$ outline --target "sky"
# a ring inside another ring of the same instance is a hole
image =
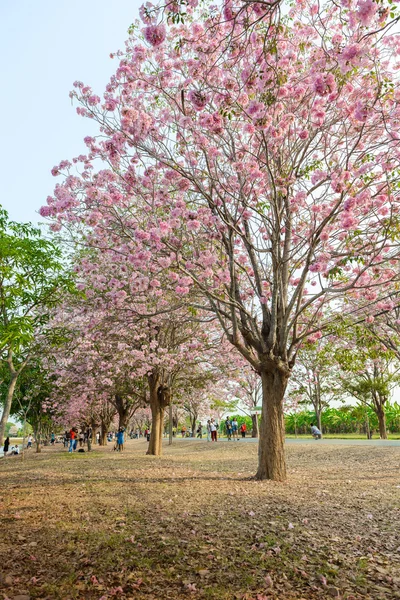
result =
[[[82,139],[95,131],[92,121],[78,116],[69,96],[74,80],[80,80],[90,85],[100,97],[110,77],[116,68],[116,61],[109,58],[110,53],[123,48],[129,26],[138,16],[138,10],[143,0],[57,0],[0,0],[0,69],[1,79],[0,112],[2,119],[0,138],[0,165],[1,187],[0,203],[9,213],[12,220],[37,222],[41,220],[38,211],[58,181],[50,173],[51,168],[63,159],[69,159],[87,151]]]

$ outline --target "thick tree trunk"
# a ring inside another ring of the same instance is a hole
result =
[[[6,425],[8,421],[12,402],[13,397],[17,381],[17,373],[11,375],[10,382],[7,391],[2,417],[0,423],[0,447],[4,442],[4,437]]]
[[[152,420],[150,440],[147,452],[148,455],[161,456],[162,452],[162,441],[164,422],[164,415],[165,407],[169,405],[170,397],[169,388],[160,384],[157,375],[151,375],[148,377],[149,387],[150,404],[152,416]]]
[[[379,405],[381,406],[378,406],[376,411],[378,419],[379,429],[380,438],[383,439],[387,439],[386,420],[385,410],[383,405]]]
[[[117,393],[115,396],[115,407],[117,408],[119,419],[119,428],[126,429],[128,425],[131,411],[131,407],[125,403],[123,397]]]
[[[148,455],[161,456],[162,454],[162,436],[163,430],[164,412],[164,408],[159,405],[155,404],[151,404],[152,421],[151,430],[150,440],[147,452]]]
[[[191,421],[191,436],[192,438],[196,437],[196,429],[197,419],[198,417],[197,412]]]
[[[258,414],[253,414],[251,415],[252,421],[252,433],[251,437],[253,438],[257,438],[260,436],[259,435]]]
[[[260,480],[271,479],[277,481],[282,481],[286,480],[286,465],[284,445],[285,434],[283,405],[283,401],[288,379],[288,374],[276,368],[271,371],[266,370],[261,372],[263,397],[258,458],[258,470],[255,478]]]
[[[107,438],[108,428],[107,424],[103,424],[101,425],[100,440],[100,445],[105,446],[107,445]]]

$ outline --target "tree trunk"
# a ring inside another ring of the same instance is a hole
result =
[[[383,439],[387,439],[386,420],[384,405],[379,405],[376,411],[378,419],[379,426],[379,430],[380,438]]]
[[[172,402],[170,399],[169,406],[169,445],[172,445],[173,441],[173,415],[172,406]]]
[[[130,416],[131,409],[130,405],[125,403],[123,397],[119,394],[115,394],[115,406],[118,412],[119,420],[119,428],[126,429],[128,425]]]
[[[39,425],[37,429],[36,436],[36,453],[40,453],[41,451],[41,445],[40,447],[41,441],[41,425]]]
[[[318,409],[314,412],[316,412],[316,416],[317,424],[318,429],[321,431],[321,438],[322,436],[322,418],[321,410]]]
[[[103,422],[101,426],[100,441],[100,445],[105,446],[107,445],[107,437],[108,429],[107,424],[103,424]]]
[[[263,398],[258,457],[258,470],[256,476],[257,479],[262,480],[269,479],[277,481],[286,481],[286,465],[284,445],[285,434],[283,405],[283,401],[289,375],[275,367],[272,371],[263,370],[261,374]]]
[[[8,421],[9,416],[13,397],[17,381],[17,377],[18,377],[17,373],[11,375],[10,382],[7,391],[2,417],[0,423],[0,447],[4,442],[4,437],[6,425]]]
[[[251,415],[252,423],[252,433],[251,437],[253,438],[257,438],[260,436],[259,435],[258,414],[253,414]]]
[[[198,417],[197,412],[191,421],[191,436],[192,438],[196,437],[196,429],[197,419]]]
[[[160,384],[157,375],[148,375],[150,403],[152,418],[150,440],[147,452],[148,455],[161,456],[162,452],[162,440],[164,416],[165,407],[169,404],[170,398],[169,388]]]
[[[369,419],[368,414],[367,407],[365,407],[365,427],[366,431],[367,439],[372,439],[372,436],[369,423]]]

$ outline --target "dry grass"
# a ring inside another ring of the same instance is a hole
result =
[[[332,598],[377,600],[400,598],[400,548],[399,529],[400,503],[399,448],[294,445],[288,447],[289,483],[257,482],[248,478],[255,472],[257,447],[251,444],[219,444],[177,442],[161,459],[145,456],[145,442],[131,441],[123,454],[116,454],[109,448],[83,454],[69,454],[58,447],[46,449],[41,455],[30,454],[23,464],[18,457],[0,460],[1,496],[0,511],[3,516],[0,539],[0,589],[6,599],[21,595],[44,599],[179,599],[184,598],[222,600],[240,599],[275,600]]]

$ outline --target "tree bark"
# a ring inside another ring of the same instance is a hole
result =
[[[387,439],[386,420],[384,405],[378,405],[376,411],[378,419],[379,429],[380,438],[383,439]]]
[[[198,416],[196,412],[191,421],[191,436],[192,438],[196,437],[196,425]]]
[[[150,404],[152,416],[152,420],[150,440],[147,452],[148,455],[161,456],[162,454],[162,440],[164,416],[165,407],[168,406],[170,399],[170,395],[169,388],[160,384],[158,376],[153,374],[148,376],[149,388]]]
[[[100,445],[102,446],[106,446],[107,444],[107,437],[108,429],[107,424],[103,424],[103,422],[101,426],[100,439]]]
[[[0,423],[0,445],[3,445],[4,441],[5,428],[9,418],[12,401],[17,381],[18,375],[17,373],[12,373],[9,385],[7,391],[2,417]]]
[[[169,445],[172,445],[173,441],[173,419],[172,402],[170,398],[169,407]]]
[[[253,438],[257,438],[260,436],[259,435],[258,414],[253,414],[251,415],[252,423],[252,432],[251,437]]]
[[[284,396],[289,376],[289,373],[277,368],[261,371],[263,397],[258,458],[258,470],[255,478],[261,480],[269,479],[277,481],[286,481],[286,465],[284,445],[285,434],[283,404]]]
[[[126,429],[128,425],[131,414],[132,408],[128,403],[124,402],[123,397],[119,394],[115,394],[115,400],[114,404],[118,412],[119,420],[119,428]]]
[[[317,409],[316,411],[316,415],[317,425],[318,428],[321,432],[321,437],[322,435],[322,416],[321,411]]]

